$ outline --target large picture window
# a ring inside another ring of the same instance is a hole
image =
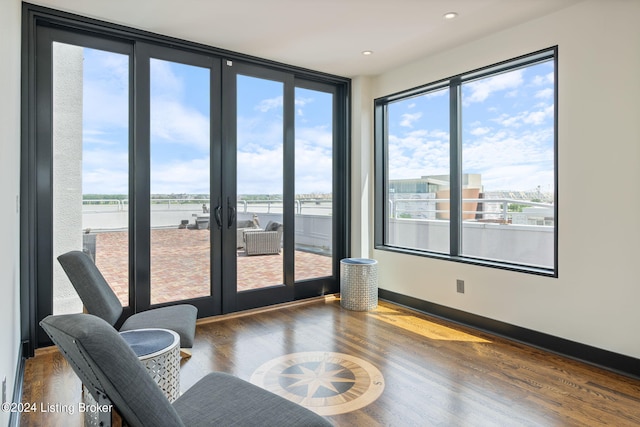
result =
[[[384,249],[557,276],[557,187],[556,152],[557,48],[551,48],[396,94],[376,99],[376,248]]]

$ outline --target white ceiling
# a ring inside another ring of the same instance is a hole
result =
[[[544,15],[582,1],[578,0],[134,0],[35,0],[34,3],[103,20],[301,67],[348,77],[379,74],[391,68]],[[443,13],[454,11],[460,15],[455,19],[448,21],[442,18]],[[365,56],[360,53],[365,50],[374,51],[373,55]]]

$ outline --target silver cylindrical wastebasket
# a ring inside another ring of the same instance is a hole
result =
[[[340,261],[340,280],[341,306],[349,310],[362,311],[374,310],[378,304],[378,284],[377,261],[372,259],[358,258],[345,258]]]

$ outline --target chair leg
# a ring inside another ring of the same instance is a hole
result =
[[[192,355],[192,349],[190,348],[181,348],[180,351],[181,358],[186,359],[191,357]]]

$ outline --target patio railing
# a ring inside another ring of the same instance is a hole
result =
[[[180,210],[201,211],[202,205],[206,205],[210,209],[210,199],[195,199],[191,198],[177,199],[172,198],[170,199],[151,199],[152,210]],[[238,213],[281,213],[283,209],[283,201],[275,199],[257,199],[253,200],[238,200],[237,205]],[[332,201],[328,199],[302,198],[295,200],[295,208],[296,214],[309,213],[317,215],[332,215]],[[83,202],[83,213],[93,212],[124,211],[128,210],[128,199],[85,199]]]
[[[553,225],[554,219],[554,205],[552,204],[513,199],[501,198],[488,199],[482,198],[462,199],[463,213],[467,219],[471,215],[477,220],[496,220],[506,224],[511,223],[516,223],[534,225]],[[417,199],[399,199],[389,200],[389,217],[396,219],[408,218],[415,219],[438,219],[449,214],[450,210],[439,208],[450,203],[450,199],[439,199],[431,198]],[[472,210],[463,209],[470,204],[477,204],[477,208]]]

